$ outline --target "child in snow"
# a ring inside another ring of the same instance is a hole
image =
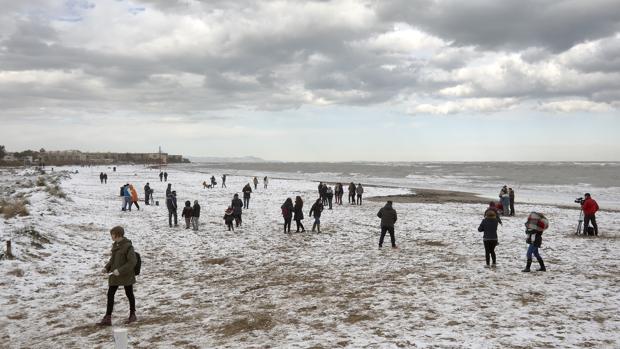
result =
[[[488,209],[485,213],[485,217],[478,228],[478,232],[484,232],[483,237],[483,241],[485,252],[486,267],[496,267],[496,262],[495,248],[498,243],[497,229],[498,225],[498,217],[496,212],[492,209]],[[492,259],[492,265],[490,265],[490,259]]]
[[[223,218],[228,228],[228,231],[234,231],[233,221],[235,220],[234,214],[233,213],[234,211],[231,205],[226,210]]]
[[[190,227],[191,219],[193,214],[193,210],[191,206],[191,202],[189,200],[185,202],[185,206],[182,212],[182,217],[185,217],[186,225],[186,229],[189,229]]]
[[[526,223],[525,222],[527,238],[526,242],[529,246],[527,252],[527,261],[526,268],[521,271],[526,272],[530,272],[530,267],[532,263],[532,254],[536,257],[540,267],[537,271],[546,271],[545,265],[543,260],[539,254],[538,250],[542,244],[542,232],[548,228],[548,219],[541,213],[531,212]]]

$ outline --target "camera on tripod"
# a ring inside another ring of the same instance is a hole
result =
[[[574,202],[579,204],[582,205],[585,200],[583,197],[578,197],[580,198],[576,198],[574,201]]]

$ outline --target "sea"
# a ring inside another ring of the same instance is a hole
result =
[[[188,171],[204,173],[207,180],[213,174],[219,182],[222,174],[253,177],[257,176],[261,181],[264,176],[271,178],[294,179],[333,183],[338,182],[346,183],[353,182],[369,186],[384,186],[411,189],[414,193],[416,188],[451,190],[473,192],[483,197],[496,198],[502,186],[506,185],[515,191],[516,201],[580,207],[574,201],[588,191],[602,208],[620,209],[620,162],[197,162],[175,166]]]

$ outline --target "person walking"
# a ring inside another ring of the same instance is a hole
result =
[[[313,225],[312,230],[314,233],[316,227],[318,233],[321,233],[320,226],[320,220],[321,214],[324,208],[320,198],[316,200],[316,201],[312,206],[308,215],[314,217],[314,221]]]
[[[129,207],[129,211],[131,211],[131,208],[134,203],[139,211],[140,209],[138,202],[138,195],[136,190],[132,184],[129,184],[129,189],[131,197],[131,201]]]
[[[164,181],[163,180],[163,173],[161,170],[159,174],[160,182]]]
[[[281,212],[284,219],[284,233],[290,233],[292,217],[294,209],[293,203],[291,198],[290,197],[285,200],[285,201],[281,207]]]
[[[251,187],[249,183],[247,183],[242,190],[243,194],[243,208],[245,209],[249,209],[249,204],[252,191]]]
[[[268,187],[268,178],[266,175],[263,180],[264,184],[264,189],[267,189]]]
[[[113,242],[112,246],[110,259],[104,268],[103,272],[109,275],[108,280],[107,303],[105,316],[97,325],[104,326],[111,326],[115,294],[119,286],[123,286],[130,305],[130,312],[125,324],[129,324],[137,321],[136,313],[135,298],[133,291],[133,285],[136,282],[134,270],[137,260],[131,241],[126,238],[124,229],[120,226],[116,226],[109,231]]]
[[[226,176],[227,178],[226,174],[223,174],[222,177],[222,188],[226,188]]]
[[[393,202],[391,201],[387,201],[386,205],[377,212],[377,217],[381,219],[381,233],[379,241],[379,248],[382,248],[384,241],[385,235],[389,231],[392,248],[395,249],[397,248],[396,243],[394,229],[395,224],[397,220],[397,212],[392,208]]]
[[[508,189],[509,199],[510,211],[509,215],[512,216],[516,215],[515,214],[514,204],[515,200],[515,194],[512,188],[510,188]]]
[[[255,189],[256,190],[257,190],[258,180],[256,176],[253,178],[253,182]]]
[[[542,232],[548,228],[548,219],[541,213],[535,212],[531,212],[526,223],[525,224],[527,237],[526,242],[529,246],[526,254],[527,260],[526,268],[521,271],[524,272],[530,272],[530,268],[532,263],[532,256],[536,257],[540,267],[537,271],[547,271],[543,260],[538,251],[542,244]]]
[[[174,217],[174,227],[178,226],[177,210],[177,206],[176,191],[172,191],[167,195],[166,200],[166,205],[168,210],[169,218],[169,226],[172,227],[172,217]]]
[[[104,184],[108,184],[107,183],[108,176],[107,173],[104,173],[103,176]]]
[[[150,205],[151,190],[150,185],[148,181],[144,187],[145,205]]]
[[[168,175],[167,172],[164,172],[163,175],[165,183],[166,182],[167,182]]]
[[[186,229],[190,229],[191,221],[191,219],[193,215],[193,211],[191,205],[191,203],[188,199],[185,203],[185,206],[182,212],[182,219],[184,216],[186,224]]]
[[[193,205],[192,210],[191,224],[194,231],[198,231],[200,212],[201,208],[197,200],[195,200]]]
[[[233,207],[229,206],[225,212],[225,214],[223,218],[227,227],[228,227],[228,231],[234,231],[233,221],[235,220]]]
[[[104,176],[102,171],[99,176],[101,184],[103,184],[103,180]]]
[[[296,222],[296,232],[300,232],[300,228],[302,229],[301,232],[305,232],[305,228],[301,222],[304,218],[303,213],[303,201],[301,197],[300,196],[296,196],[294,208],[294,219]]]
[[[497,228],[498,226],[497,213],[493,210],[487,210],[485,213],[485,217],[482,221],[478,228],[478,232],[483,232],[483,242],[485,253],[486,267],[496,267],[496,259],[495,248],[498,244]],[[492,265],[489,263],[492,258]]]
[[[362,196],[364,192],[364,188],[362,186],[359,182],[356,188],[357,198],[357,203],[358,205],[362,205]]]
[[[233,208],[233,216],[235,220],[236,226],[239,227],[242,223],[242,209],[244,205],[236,192],[233,197],[233,199],[231,203],[231,207]]]
[[[584,232],[588,233],[587,232],[591,221],[593,227],[595,236],[598,236],[598,228],[595,215],[599,208],[597,202],[593,199],[591,197],[590,193],[586,193],[584,196],[585,198],[582,204],[582,207],[584,215]]]

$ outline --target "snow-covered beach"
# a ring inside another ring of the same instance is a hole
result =
[[[605,211],[596,216],[603,236],[594,239],[573,235],[580,209],[537,204],[518,204],[516,217],[506,217],[499,232],[498,269],[485,269],[481,234],[477,230],[485,205],[469,203],[394,203],[399,216],[395,231],[399,250],[377,249],[379,221],[375,214],[384,204],[368,200],[361,206],[342,205],[323,212],[321,234],[310,233],[311,219],[305,217],[306,233],[283,234],[280,206],[287,197],[303,196],[305,215],[316,197],[316,182],[304,177],[285,179],[271,178],[268,190],[259,185],[243,215],[243,227],[228,233],[221,217],[232,198],[252,178],[245,174],[229,175],[226,188],[204,189],[201,184],[211,175],[179,169],[167,169],[180,202],[198,200],[202,207],[200,231],[168,227],[163,194],[166,186],[157,177],[159,171],[138,166],[121,166],[116,173],[104,167],[66,167],[41,176],[27,170],[0,170],[1,196],[7,200],[26,199],[29,215],[5,220],[0,227],[0,238],[12,241],[15,260],[0,260],[0,341],[7,348],[112,348],[111,329],[94,326],[105,312],[106,275],[100,272],[110,254],[110,227],[122,225],[142,258],[142,271],[135,286],[138,322],[128,326],[131,348],[283,347],[296,348],[370,347],[467,348],[612,348],[620,346],[620,212]],[[542,253],[547,264],[548,272],[520,273],[525,261],[524,221],[531,210],[544,212],[552,223],[543,238]],[[140,189],[149,181],[160,206],[141,206],[140,211],[120,212],[119,186],[129,182]],[[123,292],[117,292],[113,323],[121,327],[128,314],[128,304]],[[409,194],[408,188],[368,186],[364,197]],[[108,184],[99,184],[100,170],[109,174]]]

